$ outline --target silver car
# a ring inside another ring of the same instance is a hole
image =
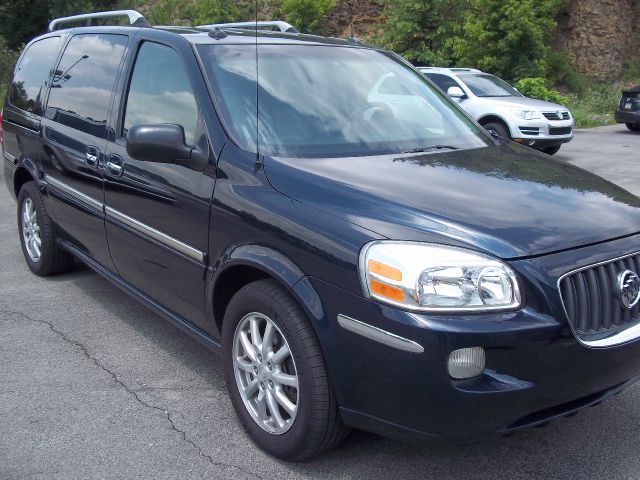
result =
[[[525,97],[505,81],[493,75],[475,69],[465,68],[450,68],[420,67],[419,69],[442,90],[458,102],[461,107],[488,130],[496,133],[501,136],[542,151],[550,155],[557,153],[561,145],[572,140],[574,121],[568,109],[561,105]]]

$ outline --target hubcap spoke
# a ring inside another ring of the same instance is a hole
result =
[[[298,387],[298,381],[297,376],[279,372],[272,374],[273,381],[278,383],[282,385],[293,387],[297,389]]]
[[[285,424],[285,422],[281,415],[279,410],[277,401],[276,401],[275,397],[271,391],[267,390],[266,394],[267,396],[267,401],[269,408],[270,413],[273,419],[281,429]]]
[[[271,359],[274,364],[279,364],[283,362],[290,353],[289,348],[287,344],[285,344],[273,355],[272,359]]]
[[[299,399],[299,385],[295,363],[286,339],[276,324],[264,314],[254,312],[246,315],[241,319],[234,334],[233,345],[233,362],[234,374],[241,398],[252,419],[265,431],[278,436],[290,429],[296,418]]]
[[[252,344],[247,335],[246,332],[241,332],[240,336],[243,348],[245,353],[253,362],[257,362],[257,358],[255,348]]]
[[[290,416],[294,415],[298,407],[292,403],[281,388],[276,388],[275,393],[275,397],[277,401],[280,405]]]

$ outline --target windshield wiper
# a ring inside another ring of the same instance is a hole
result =
[[[417,153],[426,152],[432,150],[438,150],[445,149],[454,150],[458,150],[461,148],[459,147],[450,145],[446,145],[436,144],[438,145],[434,145],[426,147],[418,147],[402,152],[403,153]]]

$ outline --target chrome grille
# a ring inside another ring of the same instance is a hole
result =
[[[570,115],[569,112],[564,111],[566,112],[543,112],[543,115],[549,120],[566,120],[570,119]]]
[[[631,309],[625,308],[622,303],[618,286],[618,274],[626,270],[640,273],[640,254],[635,254],[631,256],[590,267],[564,276],[560,281],[560,292],[562,301],[566,314],[575,334],[580,340],[588,341],[606,338],[630,327],[640,321],[640,303]]]

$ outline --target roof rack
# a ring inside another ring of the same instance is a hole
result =
[[[49,25],[49,31],[60,29],[60,26],[68,24],[76,24],[85,20],[85,26],[90,26],[95,25],[95,20],[102,19],[127,17],[130,25],[134,26],[147,27],[151,26],[142,14],[134,10],[117,10],[113,11],[107,11],[83,14],[57,18],[51,21]]]
[[[270,27],[276,27],[280,32],[295,33],[300,33],[297,29],[288,23],[283,21],[261,21],[253,22],[239,22],[231,23],[211,24],[199,25],[195,28],[202,29],[207,29],[211,30],[217,28],[223,29],[228,28],[255,29],[262,29]]]

